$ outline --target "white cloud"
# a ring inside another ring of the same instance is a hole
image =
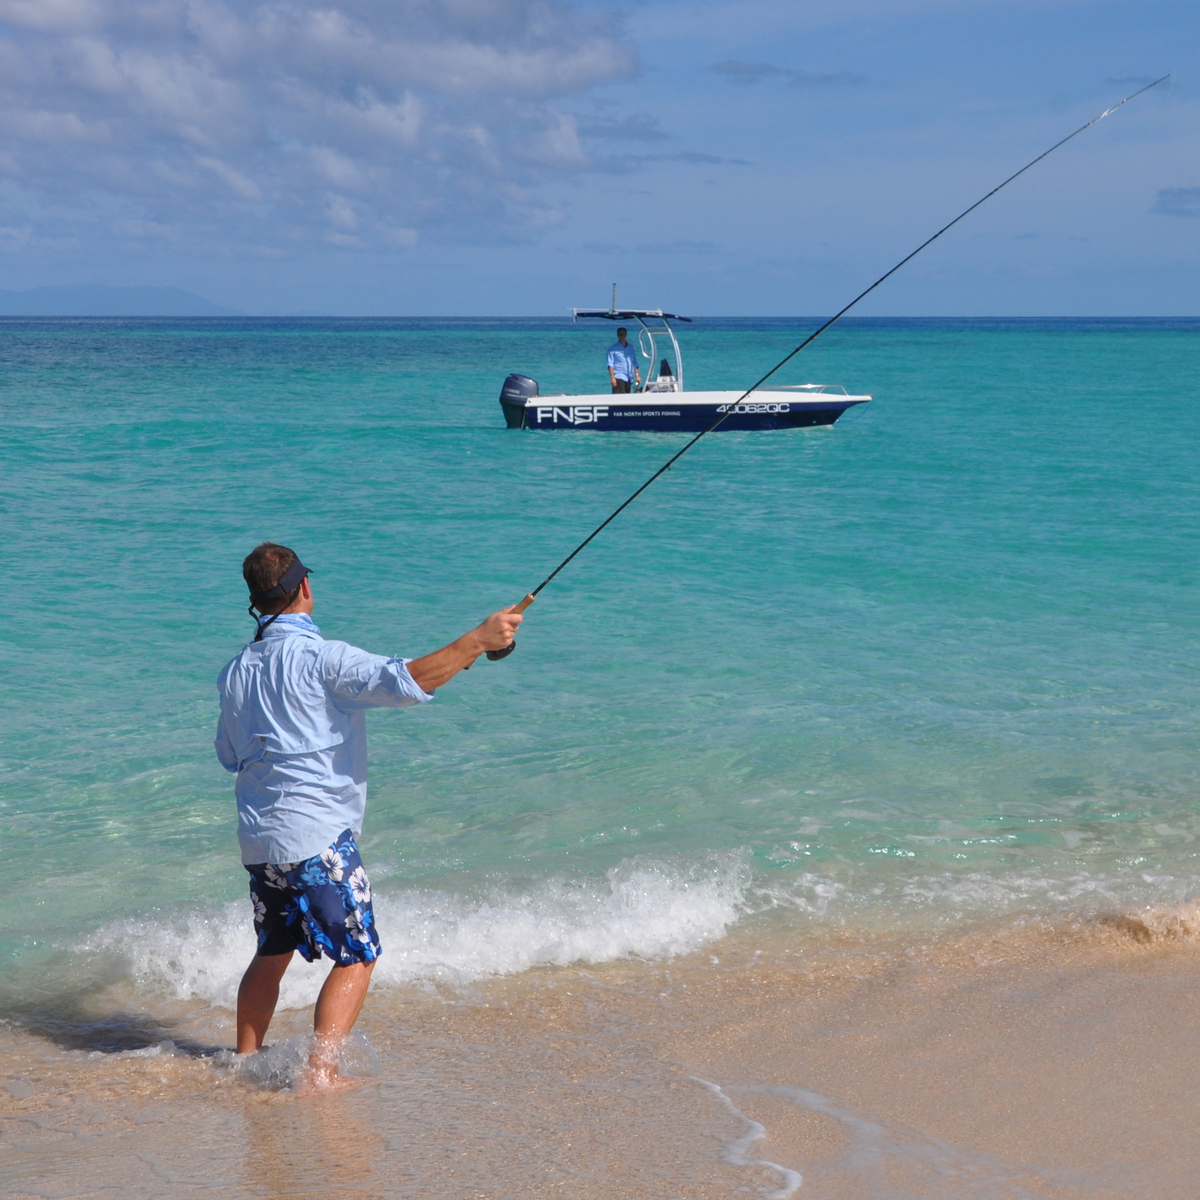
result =
[[[344,139],[348,137],[366,140],[380,138],[403,147],[415,148],[419,141],[425,109],[420,99],[411,93],[406,93],[398,102],[386,103],[379,101],[367,89],[360,89],[353,103],[337,98],[326,100],[323,111],[332,130]]]
[[[164,222],[153,222],[121,218],[112,224],[114,232],[125,237],[139,240],[150,239],[173,242],[179,241],[180,233],[178,226]]]
[[[331,240],[338,245],[410,245],[426,233],[505,239],[558,218],[538,192],[549,178],[591,168],[574,120],[560,105],[635,69],[635,54],[611,19],[558,0],[273,0],[133,0],[0,0],[0,159],[5,173],[22,180],[25,214],[37,230],[37,198],[54,203],[56,227],[117,209],[124,229],[170,227],[198,251],[223,238],[222,250],[296,247]]]
[[[379,230],[380,239],[387,245],[410,247],[415,246],[419,240],[419,235],[417,230],[410,228],[396,228],[381,226]]]
[[[533,133],[522,147],[523,156],[530,161],[550,166],[556,166],[566,169],[587,167],[591,163],[583,149],[578,132],[576,118],[562,112],[555,124]]]
[[[359,218],[352,205],[344,196],[330,195],[326,212],[330,222],[336,229],[347,232],[352,232],[358,229]]]
[[[361,188],[365,181],[364,174],[354,160],[328,147],[318,146],[311,149],[310,154],[315,165],[330,183],[343,188]]]
[[[21,28],[46,32],[66,32],[93,27],[103,21],[107,5],[93,0],[0,0],[0,22]]]
[[[32,238],[34,230],[28,225],[20,228],[9,226],[0,226],[0,252],[8,252],[25,250]]]
[[[104,122],[86,123],[73,112],[23,111],[11,109],[0,114],[0,122],[13,140],[55,144],[65,142],[102,142],[108,140],[109,130]]]
[[[213,173],[226,184],[230,191],[241,199],[255,201],[262,199],[262,193],[257,184],[226,163],[213,158],[199,156],[196,161]]]

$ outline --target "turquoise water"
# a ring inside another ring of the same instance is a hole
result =
[[[1200,322],[847,321],[798,358],[783,382],[835,382],[877,398],[830,429],[715,435],[699,445],[565,571],[530,610],[515,655],[456,678],[422,710],[371,715],[371,792],[362,850],[376,882],[391,978],[518,969],[529,964],[686,950],[769,911],[805,927],[951,924],[1004,914],[1179,903],[1198,889],[1198,809]],[[222,999],[243,964],[249,918],[234,834],[231,781],[212,756],[216,673],[249,634],[239,560],[264,537],[290,543],[313,568],[322,631],[380,652],[426,653],[535,586],[586,533],[683,442],[681,436],[507,432],[496,397],[510,369],[534,375],[546,391],[596,390],[609,334],[559,321],[6,321],[0,322],[0,502],[4,591],[0,835],[20,863],[0,882],[8,989],[32,990],[50,957],[86,975],[122,964],[147,986]],[[707,320],[681,333],[689,388],[741,387],[798,341],[813,322]]]

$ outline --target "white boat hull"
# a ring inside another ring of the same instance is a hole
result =
[[[508,427],[553,430],[696,432],[706,429],[723,412],[729,412],[716,430],[760,430],[833,424],[849,407],[870,402],[872,396],[796,389],[762,389],[745,398],[738,391],[685,392],[646,392],[619,394],[527,396],[501,399]]]

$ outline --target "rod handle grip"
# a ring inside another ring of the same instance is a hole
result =
[[[514,651],[516,647],[515,639],[508,646],[498,650],[490,650],[485,653],[489,661],[498,661],[506,657]],[[534,602],[536,597],[531,593],[525,596],[513,609],[518,613],[522,613]]]

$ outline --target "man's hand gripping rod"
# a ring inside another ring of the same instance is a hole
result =
[[[486,651],[486,657],[491,661],[497,661],[504,658],[513,652],[516,647],[515,638],[508,646],[498,650],[492,650]],[[512,609],[518,614],[523,613],[536,599],[536,593],[529,593]]]
[[[810,335],[751,386],[732,404],[725,406],[713,422],[689,441],[600,524],[530,593],[514,609],[520,614],[534,601],[541,590],[613,520],[681,457],[706,435],[716,429],[737,406],[801,351],[897,271],[960,221],[1005,187],[1053,152],[1133,99],[1171,78],[1173,71],[1149,83],[1110,107],[1044,151],[964,210],[892,267]],[[488,660],[496,661],[510,655],[515,648],[515,640],[502,650],[486,651]]]

